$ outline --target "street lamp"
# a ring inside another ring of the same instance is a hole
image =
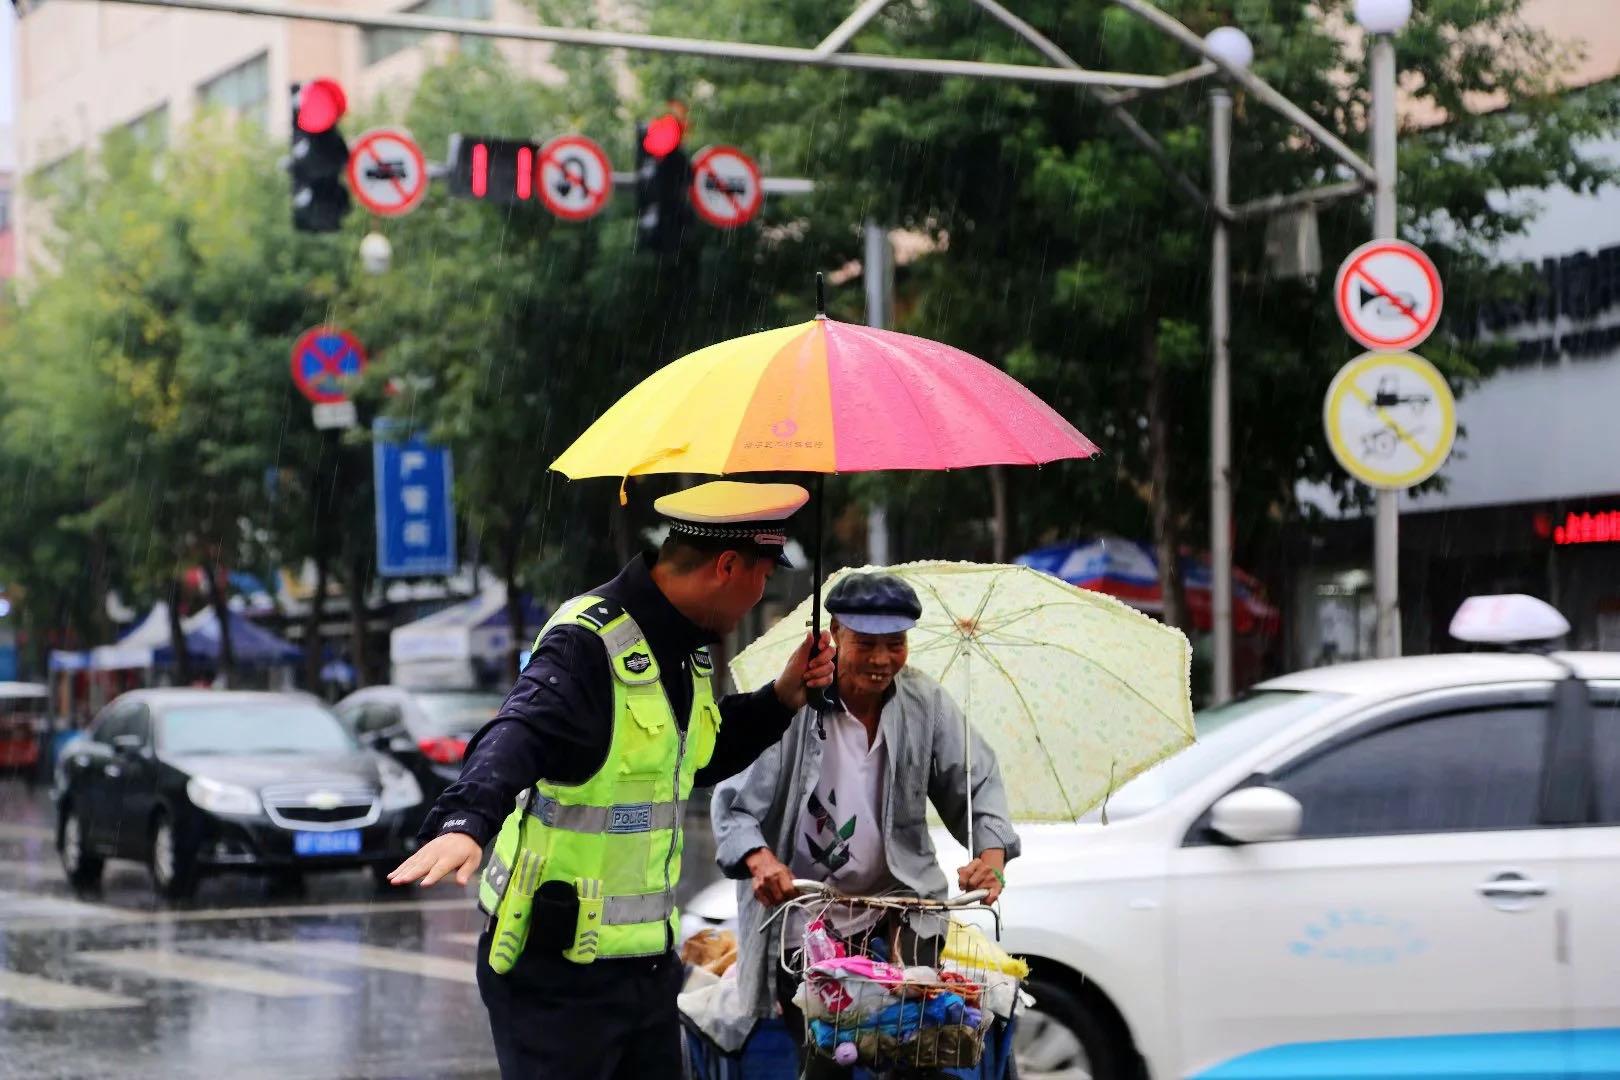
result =
[[[1405,26],[1412,12],[1411,0],[1355,0],[1354,11],[1357,21],[1372,35],[1369,54],[1372,162],[1375,174],[1373,239],[1392,239],[1397,235],[1396,172],[1396,73],[1393,34]],[[1377,614],[1376,655],[1382,659],[1401,654],[1398,582],[1399,514],[1398,491],[1379,489],[1376,494],[1374,571]]]
[[[1357,22],[1370,33],[1383,35],[1396,33],[1405,26],[1412,13],[1412,0],[1357,0],[1354,4],[1354,14]]]
[[[1232,98],[1225,85],[1214,83],[1210,92],[1211,152],[1211,202],[1215,210],[1211,251],[1211,346],[1212,352],[1210,465],[1211,471],[1211,611],[1214,663],[1213,693],[1216,704],[1234,697],[1234,643],[1233,632],[1230,365],[1230,264],[1227,214],[1230,202],[1230,171]],[[1203,41],[1210,54],[1232,67],[1246,69],[1254,58],[1252,41],[1237,27],[1219,27],[1207,34]]]
[[[1204,38],[1204,42],[1210,53],[1234,67],[1245,69],[1251,64],[1254,56],[1254,48],[1250,39],[1242,30],[1235,27],[1225,26],[1210,31]]]

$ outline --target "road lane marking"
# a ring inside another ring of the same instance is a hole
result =
[[[448,980],[476,986],[476,974],[473,964],[464,958],[449,958],[403,950],[358,944],[346,941],[326,940],[322,941],[282,941],[257,943],[245,948],[275,956],[309,960],[328,965],[384,971]]]
[[[0,823],[0,838],[15,839],[38,839],[54,841],[56,837],[55,830],[48,826],[9,823]]]
[[[441,935],[441,939],[449,943],[460,945],[477,945],[482,935],[478,930],[470,932],[458,932]]]
[[[6,917],[10,897],[21,895],[0,890],[0,933],[68,929],[82,924],[81,920],[60,918],[65,909],[82,912],[84,918],[97,917],[130,925],[141,925],[281,918],[320,918],[343,915],[385,915],[395,912],[415,912],[462,909],[472,915],[476,910],[470,898],[413,901],[351,902],[278,906],[215,908],[189,910],[133,910],[104,905],[87,904],[40,896],[25,898],[34,902],[27,913],[36,917],[13,920]]]
[[[289,975],[245,964],[157,949],[126,949],[77,953],[76,958],[89,963],[144,977],[192,983],[267,997],[334,996],[352,993],[350,988],[339,984]]]
[[[141,914],[125,912],[109,906],[85,903],[60,896],[24,893],[10,890],[0,890],[0,933],[21,929],[36,923],[47,923],[56,928],[72,928],[84,926],[87,922],[124,923],[139,920]]]
[[[26,1008],[51,1011],[66,1011],[136,1007],[142,1005],[141,1001],[102,991],[36,976],[0,970],[0,999]]]

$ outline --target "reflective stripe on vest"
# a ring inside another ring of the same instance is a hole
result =
[[[529,803],[528,812],[550,827],[583,834],[625,834],[677,828],[683,804],[673,802],[624,804],[610,806],[568,805],[537,791]]]

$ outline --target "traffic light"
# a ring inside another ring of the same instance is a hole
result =
[[[680,146],[685,127],[683,107],[672,106],[672,111],[646,124],[638,124],[636,188],[637,206],[637,250],[674,255],[680,250],[694,220],[688,194],[691,176],[689,158]]]
[[[319,79],[306,84],[292,84],[292,123],[289,168],[291,176],[293,222],[296,230],[311,232],[330,232],[339,230],[350,205],[350,194],[341,179],[349,158],[348,147],[336,124],[346,110],[346,98],[340,85],[333,80]]]

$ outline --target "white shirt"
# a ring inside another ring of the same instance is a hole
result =
[[[827,736],[821,757],[820,775],[801,806],[790,868],[796,878],[824,881],[845,895],[864,896],[886,893],[897,887],[888,866],[882,825],[887,749],[881,729],[869,743],[866,727],[845,709],[825,717]],[[831,923],[843,933],[859,929],[873,921],[876,913],[864,911],[856,915],[844,908],[828,910]]]

